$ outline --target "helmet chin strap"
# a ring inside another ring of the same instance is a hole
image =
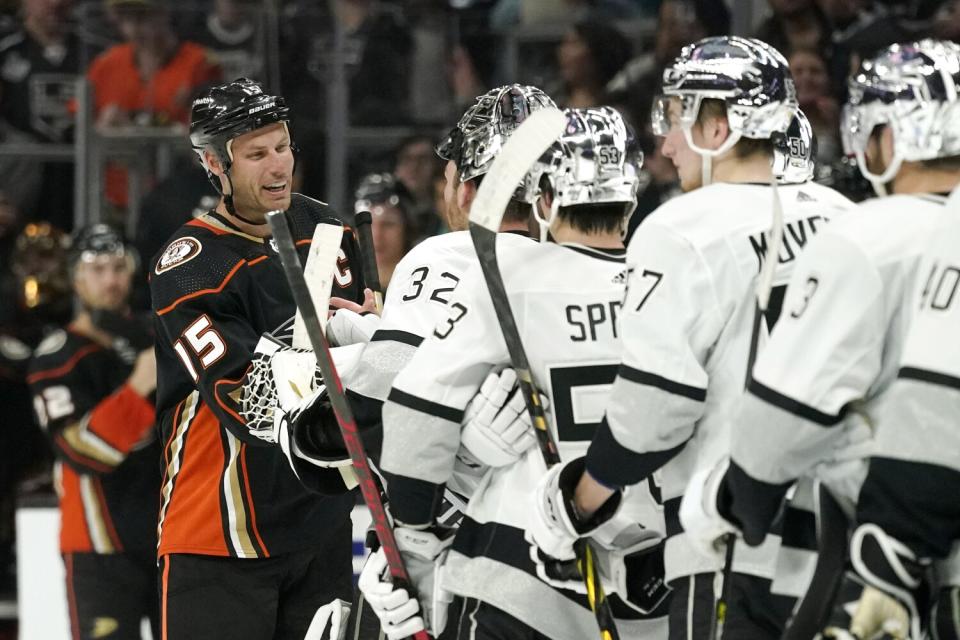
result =
[[[886,197],[889,193],[886,185],[894,178],[899,171],[901,167],[903,159],[899,153],[895,149],[890,163],[881,174],[876,174],[868,169],[864,151],[857,151],[855,154],[858,166],[863,176],[869,180],[874,191],[878,197]]]
[[[550,209],[550,218],[546,219],[540,215],[538,203],[539,199],[532,204],[534,218],[539,226],[540,232],[539,242],[543,243],[547,242],[552,221],[556,218],[556,214],[559,207],[558,199],[555,196],[551,202]]]
[[[742,134],[737,131],[730,131],[728,136],[718,148],[714,149],[703,148],[693,141],[690,127],[684,127],[682,130],[686,141],[689,147],[694,151],[701,156],[701,172],[702,182],[701,186],[707,186],[712,184],[712,162],[713,158],[725,153],[733,147],[740,139]]]
[[[248,224],[256,226],[266,224],[265,220],[260,222],[251,220],[239,214],[236,210],[233,199],[233,193],[234,189],[229,170],[223,173],[230,187],[230,193],[223,193],[224,204],[226,209],[229,214]]]

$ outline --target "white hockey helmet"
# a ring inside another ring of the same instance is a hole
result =
[[[798,108],[795,86],[787,62],[780,52],[761,40],[736,36],[719,36],[704,39],[683,48],[679,56],[664,70],[660,95],[655,98],[652,113],[652,124],[655,135],[666,135],[670,128],[668,109],[671,99],[680,99],[680,125],[688,145],[704,158],[704,186],[710,182],[710,159],[731,149],[740,138],[769,139],[776,134],[785,132]],[[699,115],[703,99],[717,99],[725,104],[730,135],[718,149],[704,149],[693,142],[691,131]]]
[[[841,117],[841,130],[844,153],[855,156],[861,172],[874,186],[878,193],[884,193],[884,185],[896,175],[903,161],[919,161],[960,155],[960,107],[958,103],[958,87],[960,83],[960,46],[952,42],[928,39],[922,41],[893,45],[874,57],[863,61],[859,69],[848,81],[849,96]],[[893,136],[893,158],[881,174],[872,173],[866,165],[865,154],[872,131],[880,125],[890,126]]]
[[[817,146],[816,138],[811,125],[804,113],[798,109],[785,134],[774,136],[773,174],[780,184],[798,184],[806,182],[812,179],[814,175]]]
[[[615,109],[605,106],[585,109],[565,109],[567,121],[563,134],[532,168],[527,177],[527,201],[536,202],[542,179],[548,180],[553,195],[550,220],[544,219],[535,206],[534,212],[540,226],[542,239],[560,207],[594,204],[622,204],[624,208],[624,229],[635,208],[638,189],[646,177],[640,173],[644,157],[638,141],[632,129]]]
[[[556,107],[555,102],[539,88],[517,84],[511,84],[492,89],[476,99],[475,104],[468,108],[457,124],[436,148],[439,158],[455,162],[462,182],[484,175],[489,169],[506,140],[526,118],[530,113],[546,107]]]

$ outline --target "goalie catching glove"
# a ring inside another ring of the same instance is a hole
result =
[[[243,388],[241,399],[241,415],[245,420],[250,434],[269,443],[279,445],[295,474],[307,488],[325,494],[338,494],[353,488],[357,484],[338,424],[317,369],[314,353],[308,350],[290,348],[265,333],[256,347],[251,369]],[[339,350],[334,359],[339,371],[347,370],[360,351],[348,347]]]
[[[453,529],[430,530],[399,526],[394,529],[394,535],[412,585],[419,596],[419,600],[406,589],[392,584],[385,555],[382,548],[370,554],[359,577],[358,586],[365,599],[380,621],[383,630],[389,640],[402,640],[428,627],[432,637],[438,637],[446,625],[448,607],[454,596],[440,587],[440,572],[449,548],[453,541]]]

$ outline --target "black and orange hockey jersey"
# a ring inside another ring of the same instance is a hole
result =
[[[346,521],[355,499],[352,493],[329,497],[310,493],[300,484],[280,450],[250,434],[240,413],[239,400],[256,344],[265,332],[289,343],[296,309],[273,241],[245,234],[217,213],[210,212],[180,227],[151,266],[151,290],[157,330],[158,393],[157,408],[164,448],[159,531],[159,554],[182,553],[240,557],[264,557],[314,547]],[[286,214],[303,263],[317,223],[343,224],[326,205],[296,193]],[[355,238],[349,227],[344,234],[332,295],[360,302],[364,295]]]
[[[61,522],[60,546],[63,553],[78,552],[113,553],[127,551],[149,551],[156,547],[156,520],[158,509],[160,445],[156,435],[154,405],[125,384],[134,366],[116,351],[70,329],[53,332],[39,345],[31,362],[27,378],[39,423],[52,443],[57,459],[58,492],[60,496]]]

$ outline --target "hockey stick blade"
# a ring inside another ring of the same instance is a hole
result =
[[[315,308],[326,310],[329,306],[335,269],[344,229],[341,225],[318,224],[315,229],[303,273],[309,289]],[[297,348],[309,348],[310,344],[303,321],[302,315],[298,308],[294,323],[292,347]],[[325,334],[326,322],[326,314],[317,317]]]
[[[511,135],[495,159],[490,169],[485,176],[472,205],[469,218],[471,225],[475,224],[495,233],[499,230],[507,203],[532,165],[562,133],[566,124],[566,118],[559,109],[547,108],[536,111],[527,117]]]
[[[483,181],[471,207],[469,231],[510,358],[536,434],[540,451],[548,469],[561,461],[547,422],[540,393],[534,384],[528,358],[524,349],[499,268],[496,252],[497,235],[507,203],[531,166],[563,132],[567,120],[558,109],[543,109],[530,115],[511,136],[498,154]],[[603,590],[595,557],[586,540],[581,540],[574,548],[587,591],[589,604],[594,612],[602,640],[618,640],[619,636],[611,608]]]
[[[383,291],[379,276],[371,227],[372,223],[372,214],[368,211],[360,211],[355,216],[355,221],[362,263],[362,271],[365,283],[374,292],[376,309],[378,314],[382,311],[383,303]]]
[[[376,532],[385,554],[394,583],[413,592],[408,573],[405,568],[383,504],[373,472],[359,436],[359,432],[330,352],[330,348],[320,327],[319,318],[304,277],[299,257],[285,216],[282,211],[272,211],[266,216],[276,242],[282,266],[296,305],[303,315],[305,328],[309,338],[348,452],[351,458],[364,500],[370,511]],[[413,635],[416,640],[429,640],[430,636],[424,630]]]

